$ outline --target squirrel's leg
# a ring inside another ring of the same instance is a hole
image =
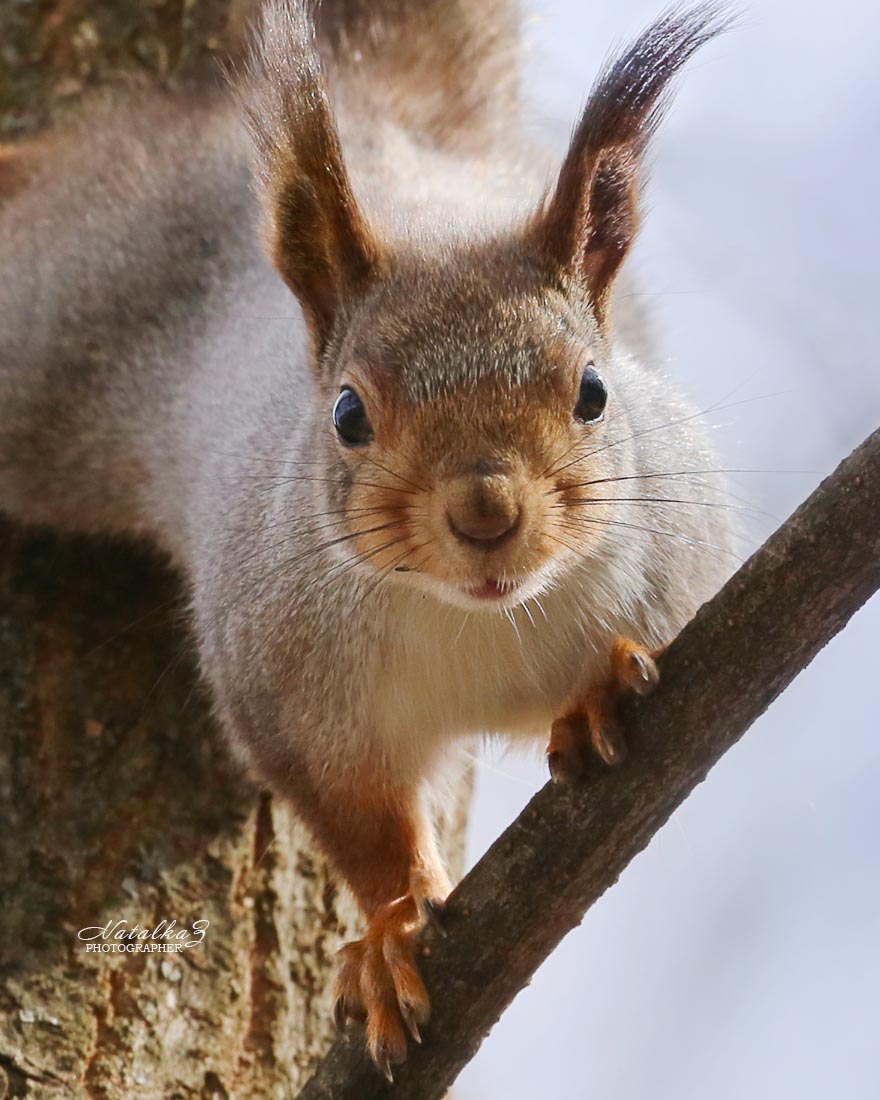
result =
[[[566,713],[553,723],[547,751],[548,765],[553,779],[558,782],[573,782],[582,777],[585,764],[585,755],[590,746],[607,765],[618,763],[625,758],[626,746],[615,715],[619,697],[631,691],[644,696],[654,689],[659,681],[657,662],[667,646],[652,650],[619,636],[612,644],[608,677],[574,698],[566,709]]]
[[[363,938],[343,947],[336,987],[335,1019],[340,1027],[350,1018],[365,1020],[368,1052],[377,1066],[390,1080],[392,1065],[405,1060],[408,1032],[419,1042],[419,1027],[428,1021],[430,1002],[416,964],[416,936],[425,923],[429,906],[444,900],[451,887],[438,852],[428,813],[414,799],[385,792],[365,802],[362,787],[349,798],[334,797],[335,806],[346,808],[321,830],[323,842],[358,899],[367,921]]]

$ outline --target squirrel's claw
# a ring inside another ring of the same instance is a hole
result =
[[[422,907],[426,921],[441,937],[446,938],[448,934],[444,920],[445,906],[443,902],[438,899],[427,898],[422,901]]]
[[[590,738],[594,750],[605,765],[612,766],[623,762],[627,755],[627,748],[623,733],[616,716],[616,704],[620,695],[624,692],[633,689],[623,686],[618,692],[598,690],[590,701],[588,719]]]
[[[583,779],[587,765],[586,755],[589,745],[606,765],[618,764],[626,758],[626,744],[616,716],[617,703],[621,696],[629,692],[645,696],[656,687],[659,681],[659,670],[656,662],[666,647],[653,650],[619,636],[613,643],[610,658],[610,668],[607,680],[591,688],[572,704],[567,713],[553,723],[547,750],[548,765],[552,779],[559,783],[573,783]]]
[[[665,647],[652,651],[619,637],[612,650],[612,673],[617,683],[620,692],[629,690],[641,695],[649,694],[658,685],[660,676],[657,661]]]
[[[383,1053],[374,1057],[374,1062],[376,1067],[389,1084],[392,1085],[394,1080],[392,1067],[389,1059],[387,1055]]]
[[[337,974],[333,1010],[333,1019],[335,1027],[340,1034],[347,1034],[349,1021],[363,1022],[366,1018],[366,1012],[360,988],[360,976],[363,963],[363,940],[344,946],[339,953],[340,963]]]
[[[547,749],[547,762],[551,777],[554,782],[562,784],[571,784],[580,781],[584,775],[586,764],[583,746],[589,735],[589,728],[584,715],[573,713],[556,720],[551,728],[550,740]]]
[[[407,1032],[415,1042],[421,1042],[420,1027],[427,1023],[430,1015],[430,1002],[415,961],[417,934],[423,923],[413,897],[408,895],[384,907],[370,918],[363,938],[345,946],[340,953],[341,961],[337,978],[334,1019],[344,1027],[347,1019],[360,1017],[366,1020],[366,1043],[369,1054],[377,1069],[390,1082],[392,1078],[392,1066],[406,1060]]]
[[[412,1038],[417,1044],[421,1044],[422,1040],[420,1035],[418,1013],[415,1007],[406,1002],[400,1003],[400,1010],[404,1023]]]

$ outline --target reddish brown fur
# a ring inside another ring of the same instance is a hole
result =
[[[471,610],[486,589],[506,597],[514,582],[539,588],[553,569],[593,556],[608,534],[593,508],[590,523],[575,524],[571,511],[587,501],[585,476],[601,480],[609,470],[607,423],[573,414],[591,349],[607,362],[609,290],[637,231],[641,162],[669,81],[696,48],[720,28],[710,9],[663,18],[603,73],[583,114],[551,196],[531,218],[463,241],[446,230],[461,210],[473,223],[480,203],[450,194],[450,162],[466,173],[478,159],[489,175],[518,176],[504,144],[514,134],[512,81],[495,88],[495,77],[509,62],[511,12],[505,0],[491,0],[483,10],[468,0],[329,0],[318,17],[319,55],[305,6],[271,3],[244,103],[254,141],[268,252],[304,310],[312,340],[311,369],[316,405],[329,410],[340,387],[354,389],[369,410],[370,439],[329,440],[337,506],[346,516],[349,559],[329,565],[323,581],[335,582],[354,560],[373,567],[366,596],[395,568],[415,573],[404,581]],[[287,786],[316,836],[356,895],[368,920],[364,938],[346,950],[338,987],[342,1016],[366,1014],[369,1051],[382,1069],[405,1054],[405,1031],[424,1021],[429,1006],[414,963],[414,936],[428,900],[444,896],[447,886],[417,789],[421,778],[389,757],[409,746],[379,702],[369,720],[393,730],[358,728],[352,761],[314,759],[304,746],[303,775],[289,775]],[[642,682],[630,675],[633,660],[653,669],[648,651],[620,641],[608,681],[574,699],[550,742],[559,764],[576,760],[586,735],[608,763],[622,753],[611,719],[617,693]],[[476,532],[515,526],[516,538],[473,539]],[[420,220],[432,198],[440,207],[435,226]],[[361,185],[374,206],[361,208],[352,181]],[[348,169],[342,154],[340,132],[355,154]],[[340,103],[339,127],[329,104],[328,86]],[[417,172],[439,173],[423,192]],[[460,709],[478,713],[471,698]]]
[[[589,553],[605,536],[595,508],[592,525],[573,523],[571,509],[585,503],[582,432],[571,416],[591,345],[605,343],[610,289],[635,236],[643,155],[671,78],[699,45],[719,29],[717,15],[708,8],[662,19],[601,75],[579,123],[552,195],[523,228],[488,243],[451,249],[444,263],[400,246],[363,215],[355,199],[307,22],[287,8],[273,10],[247,106],[256,143],[271,256],[308,316],[316,355],[312,367],[318,386],[337,369],[336,385],[353,389],[370,409],[371,445],[339,453],[349,487],[345,502],[356,557],[373,566],[377,584],[395,568],[416,572],[412,583],[460,591],[464,601],[536,574],[553,560]],[[313,804],[310,822],[369,916],[366,936],[347,951],[338,986],[343,1015],[366,1013],[369,1048],[383,1068],[406,1052],[403,1025],[418,1026],[428,1004],[413,964],[411,939],[425,896],[442,894],[445,885],[421,811],[409,790],[388,789],[381,759],[361,762],[356,782],[335,781]],[[378,144],[386,114],[417,135],[419,142],[460,152],[503,138],[514,97],[491,94],[491,76],[506,57],[505,18],[491,31],[499,0],[481,15],[469,3],[429,1],[417,7],[406,0],[334,0],[319,17],[319,35],[330,47],[330,81],[355,35],[358,61],[338,82],[341,96],[370,100],[375,88],[401,74],[408,92],[374,100]],[[623,753],[612,719],[618,692],[641,684],[629,667],[656,672],[647,650],[619,641],[608,680],[572,702],[566,718],[555,724],[550,750],[558,775],[574,768],[586,736],[608,763]],[[534,351],[530,368],[484,371],[478,360],[493,361],[493,343],[522,344]],[[589,477],[603,478],[605,426],[592,426]],[[395,167],[378,160],[373,174],[393,180]],[[567,337],[560,337],[560,310],[571,318]],[[448,331],[460,330],[459,347],[449,346]],[[466,38],[477,27],[476,48]],[[463,70],[461,52],[473,63]]]
[[[576,481],[581,468],[575,463],[561,474],[554,472],[555,461],[572,445],[571,437],[559,429],[566,421],[560,410],[571,408],[581,367],[579,358],[568,357],[565,373],[550,376],[555,385],[538,388],[527,405],[517,408],[508,395],[495,394],[496,384],[490,379],[478,385],[473,405],[491,410],[505,400],[507,413],[494,451],[485,424],[459,422],[460,431],[453,447],[447,436],[446,426],[456,422],[453,398],[438,400],[415,411],[381,404],[379,386],[360,380],[361,391],[373,397],[372,408],[380,411],[375,423],[377,442],[394,477],[382,479],[382,472],[369,457],[352,452],[354,476],[350,498],[353,521],[366,532],[357,541],[358,551],[380,571],[406,557],[407,564],[444,581],[479,583],[487,570],[500,574],[528,573],[559,549],[554,539],[566,538],[556,494],[567,482]],[[477,516],[481,499],[504,511],[522,512],[522,524],[517,542],[502,546],[476,560],[459,546],[447,523],[447,512]],[[495,454],[495,461],[487,468],[487,455]],[[422,550],[430,540],[434,549]],[[366,373],[357,371],[359,381]]]
[[[607,679],[573,699],[563,715],[553,724],[547,750],[548,761],[552,776],[558,782],[574,782],[583,774],[586,756],[592,748],[607,764],[617,763],[626,757],[626,747],[616,716],[617,705],[621,697],[629,693],[646,694],[653,690],[659,679],[657,664],[667,646],[651,649],[626,638],[618,637],[612,645]]]
[[[9,198],[21,191],[27,186],[38,169],[40,155],[34,141],[25,146],[0,146],[0,200]]]
[[[419,788],[453,737],[488,729],[535,733],[580,683],[552,744],[573,761],[587,734],[606,761],[617,757],[610,715],[617,692],[644,684],[631,672],[649,651],[619,641],[606,683],[595,662],[619,627],[655,642],[695,606],[715,574],[683,582],[659,536],[648,551],[610,538],[616,505],[588,498],[592,483],[652,468],[651,453],[611,444],[648,434],[645,393],[676,423],[676,399],[646,368],[612,352],[607,313],[608,291],[636,232],[640,163],[666,84],[690,53],[719,27],[708,8],[664,18],[603,75],[578,126],[553,194],[530,219],[541,184],[516,118],[515,5],[501,0],[324,0],[315,45],[306,0],[267,0],[265,25],[243,100],[250,121],[268,253],[301,305],[306,327],[253,245],[247,154],[226,104],[156,101],[144,110],[90,115],[24,200],[5,206],[28,249],[6,248],[17,275],[7,280],[5,326],[15,330],[0,370],[10,425],[4,505],[25,521],[151,534],[188,571],[201,661],[229,736],[261,778],[289,797],[359,900],[367,920],[364,938],[347,949],[340,979],[342,1013],[366,1014],[370,1052],[382,1068],[405,1053],[405,1036],[427,1018],[427,998],[414,963],[414,936],[428,906],[448,890]],[[237,307],[267,300],[287,312],[293,352],[251,337]],[[367,402],[373,439],[336,439],[331,414],[340,386],[352,386]],[[591,356],[609,377],[613,417],[579,416],[577,394]],[[43,154],[31,147],[0,157],[0,195],[19,195]],[[530,638],[520,638],[513,612],[545,592],[555,603]],[[28,297],[47,302],[40,339],[34,340]],[[420,572],[373,594],[399,565]],[[61,245],[51,265],[19,260],[43,255],[54,235]],[[673,434],[678,452],[703,453],[687,433]],[[496,601],[488,621],[475,606],[487,587]],[[444,630],[451,620],[466,644],[458,650]],[[385,693],[385,661],[399,678]],[[576,508],[598,503],[579,524]]]

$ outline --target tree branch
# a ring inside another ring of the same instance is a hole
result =
[[[423,969],[432,996],[434,1015],[423,1046],[414,1048],[390,1087],[366,1064],[358,1043],[337,1042],[300,1095],[300,1100],[365,1100],[389,1096],[409,1100],[439,1100],[519,990],[568,931],[572,929],[712,767],[880,585],[880,429],[839,467],[697,615],[663,657],[661,687],[648,699],[627,701],[623,716],[632,750],[628,761],[614,770],[595,768],[577,790],[545,786],[459,885],[449,900],[446,939],[427,933]]]

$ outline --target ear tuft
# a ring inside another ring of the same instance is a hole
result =
[[[645,150],[668,104],[670,82],[699,48],[731,26],[735,19],[724,9],[711,2],[690,9],[672,8],[607,65],[594,86],[573,137],[552,195],[533,219],[529,230],[540,250],[551,258],[557,269],[584,284],[600,320],[605,315],[610,287],[635,237],[639,220],[639,195]]]
[[[314,38],[311,7],[307,0],[268,0],[248,59],[247,78],[239,96],[256,155],[257,178],[264,215],[264,236],[271,259],[304,308],[318,352],[324,348],[344,297],[363,291],[381,262],[381,249],[357,203],[344,162],[339,136]]]

